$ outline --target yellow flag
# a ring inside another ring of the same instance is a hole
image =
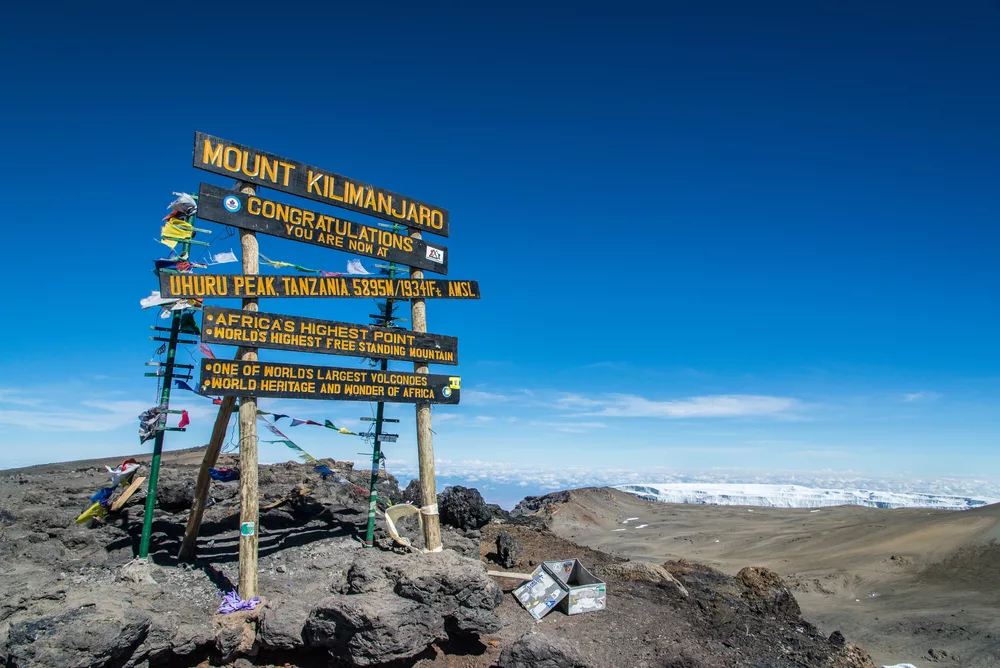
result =
[[[166,223],[161,230],[161,237],[171,237],[174,239],[161,238],[160,242],[173,249],[177,246],[175,239],[185,240],[190,239],[194,236],[194,229],[191,223],[175,218],[171,218]]]

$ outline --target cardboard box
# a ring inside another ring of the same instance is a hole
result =
[[[571,615],[604,609],[606,601],[606,584],[593,575],[576,559],[544,562],[533,571],[531,579],[514,590],[514,594],[525,609],[538,621],[557,606],[564,612]]]
[[[606,604],[606,584],[591,573],[576,558],[559,562],[543,562],[543,565],[550,574],[557,578],[568,595],[560,601],[560,609],[567,614],[571,615],[604,609]]]

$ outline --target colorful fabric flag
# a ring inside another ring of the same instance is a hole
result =
[[[166,351],[166,343],[162,343],[160,347],[158,347],[154,354],[155,355],[161,355],[165,353]]]
[[[322,271],[321,269],[320,274],[325,277],[342,277],[344,274],[341,272],[334,272]]]
[[[181,317],[180,328],[180,333],[199,335],[200,333],[200,329],[192,313],[183,313]]]
[[[187,410],[183,410],[181,418],[178,424],[178,428],[183,428],[190,424],[189,414]]]
[[[143,309],[147,309],[156,306],[162,306],[170,304],[173,304],[178,301],[176,298],[162,298],[159,291],[152,291],[150,295],[140,300],[140,304]]]
[[[339,428],[333,423],[329,420],[325,420],[325,424],[321,426],[325,426],[327,428],[335,430],[342,434],[351,435],[357,435],[356,433],[346,428]]]
[[[194,216],[197,211],[197,205],[193,196],[186,193],[172,192],[177,197],[168,207],[171,212],[163,219],[165,220],[177,214],[184,217]]]
[[[204,343],[199,344],[199,349],[203,354],[205,356],[212,359],[215,359],[215,356],[210,347]]]
[[[138,416],[140,421],[139,430],[140,443],[143,443],[155,437],[157,431],[163,416],[163,407],[157,406],[145,411]]]
[[[114,469],[108,466],[105,466],[110,475],[112,486],[117,487],[121,482],[134,474],[138,469],[140,465],[135,459],[130,458],[123,461],[119,466]]]
[[[238,469],[230,469],[226,468],[222,469],[208,468],[211,479],[221,482],[227,482],[237,480],[240,478],[240,473]]]
[[[102,506],[107,504],[111,497],[116,487],[106,487],[99,490],[89,498],[93,503],[100,503]]]
[[[176,218],[169,218],[161,229],[161,237],[160,242],[172,249],[176,247],[178,240],[188,240],[194,237],[194,229],[192,224],[184,220]]]

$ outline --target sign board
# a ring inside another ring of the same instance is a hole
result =
[[[202,393],[216,395],[338,400],[373,401],[399,403],[421,403],[458,404],[460,396],[460,377],[443,375],[267,362],[202,359],[199,387]]]
[[[437,298],[450,299],[480,299],[478,281],[434,279],[397,279],[347,276],[341,277],[285,275],[197,274],[160,272],[160,293],[163,298],[257,298],[300,297],[417,299]]]
[[[397,442],[398,434],[388,434],[384,433],[380,434],[378,438],[379,442]]]
[[[215,307],[204,307],[200,339],[206,343],[264,348],[293,351],[454,365],[458,363],[457,353],[458,341],[456,337],[414,332],[401,329],[361,325],[302,317]]]
[[[424,202],[335,173],[200,132],[195,132],[193,166],[217,174],[365,214],[416,229],[427,231],[447,237],[449,233],[449,211],[441,207]]]
[[[205,220],[292,240],[397,263],[447,275],[448,253],[444,246],[306,209],[202,183],[199,192],[197,217]]]

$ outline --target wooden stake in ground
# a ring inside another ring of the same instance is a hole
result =
[[[439,516],[437,510],[436,488],[431,419],[431,404],[419,402],[416,406],[416,422],[419,470],[422,509],[423,527],[425,546],[428,551],[441,551]],[[425,299],[411,299],[411,325],[414,332],[427,333],[426,310]],[[427,363],[414,362],[414,372],[425,374],[430,373]],[[421,279],[425,276],[423,271],[411,267],[410,278]],[[415,230],[410,236],[415,239],[422,239],[421,233]]]
[[[240,492],[241,512],[240,525],[238,594],[244,601],[257,596],[258,582],[258,545],[259,523],[258,477],[257,408],[256,397],[240,397],[239,411],[240,453]],[[242,270],[244,274],[255,275],[259,272],[259,246],[254,231],[240,230],[242,253]],[[244,348],[241,357],[242,362],[254,362],[258,360],[257,348]],[[258,312],[258,299],[243,299],[242,306],[244,311]],[[245,187],[240,190],[247,194],[255,194],[255,188]]]
[[[235,396],[224,396],[220,407],[199,473],[196,486],[195,495],[178,558],[185,560],[192,559],[195,555],[198,536],[211,485],[210,468],[214,468],[218,460],[228,427],[235,403]]]

